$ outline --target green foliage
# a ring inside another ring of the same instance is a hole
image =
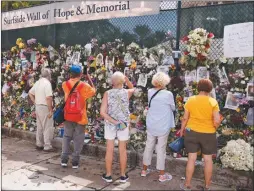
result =
[[[44,1],[2,1],[1,3],[1,7],[3,11],[9,11],[14,9],[18,9],[30,7],[43,4],[48,3]]]

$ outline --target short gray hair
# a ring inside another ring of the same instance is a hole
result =
[[[43,68],[41,71],[41,77],[45,78],[49,80],[51,80],[51,70],[48,68]]]
[[[164,88],[169,84],[170,80],[169,76],[166,74],[162,72],[159,72],[157,73],[153,76],[152,81],[153,86],[158,87]]]
[[[125,75],[121,72],[118,71],[116,72],[112,75],[111,80],[115,82],[113,83],[122,84],[125,82]]]

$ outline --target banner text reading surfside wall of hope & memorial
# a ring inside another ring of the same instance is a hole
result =
[[[94,20],[107,19],[120,17],[139,16],[145,15],[158,14],[159,12],[160,1],[155,1],[92,1],[70,2],[59,2],[30,8],[20,9],[15,11],[5,12],[2,13],[2,30],[10,30],[14,29],[47,25],[58,23],[67,23]]]

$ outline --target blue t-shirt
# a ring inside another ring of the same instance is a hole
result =
[[[162,90],[152,99],[150,107],[148,110],[146,121],[147,129],[148,132],[154,136],[160,136],[164,135],[169,132],[170,129],[175,127],[175,123],[173,111],[175,110],[175,106],[174,99],[172,92],[166,90]],[[149,90],[148,91],[148,102],[149,104],[151,97],[158,91],[155,89],[151,89]]]

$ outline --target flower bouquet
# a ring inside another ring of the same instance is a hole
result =
[[[199,62],[200,65],[207,65],[208,59],[208,55],[210,51],[211,46],[211,42],[214,37],[213,33],[210,33],[206,31],[207,30],[201,28],[197,28],[197,29],[190,31],[188,36],[183,37],[182,40],[185,46],[184,55],[184,59],[182,59],[182,63],[184,64],[188,64],[193,67],[195,68]]]
[[[229,168],[233,168],[235,170],[240,170],[249,171],[249,170],[253,171],[253,147],[251,147],[251,145],[247,143],[243,140],[241,139],[237,139],[239,140],[232,140],[228,142],[226,146],[219,151],[220,153],[220,159],[222,163],[223,167]]]

